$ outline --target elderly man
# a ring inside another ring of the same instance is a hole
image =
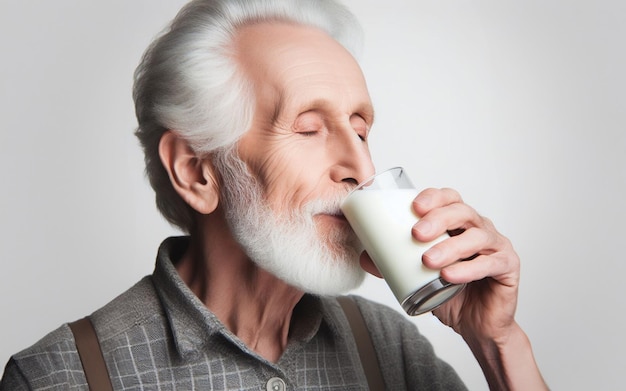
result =
[[[358,28],[351,14],[333,1],[196,0],[188,4],[147,51],[137,71],[134,94],[139,125],[137,133],[144,147],[148,175],[156,193],[157,205],[165,217],[190,235],[165,240],[158,252],[155,272],[91,316],[113,389],[367,389],[368,383],[345,315],[334,296],[358,286],[366,271],[379,274],[339,210],[339,203],[355,185],[375,173],[366,141],[373,122],[373,109],[363,76],[351,52]],[[478,360],[492,389],[545,389],[527,338],[514,319],[520,263],[510,243],[451,190],[430,189],[414,199],[415,213],[422,217],[412,231],[416,239],[428,242],[446,231],[459,229],[464,232],[439,244],[424,255],[423,262],[453,283],[469,283],[462,293],[435,311],[436,316],[463,336]],[[464,389],[455,371],[436,357],[429,344],[407,320],[393,310],[355,296],[372,340],[386,389]],[[72,331],[65,324],[34,345],[10,358],[0,386],[2,390],[53,388],[87,389],[87,381]],[[475,255],[470,262],[456,262]]]

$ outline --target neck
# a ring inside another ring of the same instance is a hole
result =
[[[260,268],[249,259],[227,229],[225,224],[216,212],[206,217],[200,227],[192,236],[189,248],[176,265],[178,272],[183,280],[200,300],[211,310],[226,327],[250,348],[271,362],[276,362],[285,350],[288,340],[290,326],[293,310],[303,295],[303,292],[287,284]]]

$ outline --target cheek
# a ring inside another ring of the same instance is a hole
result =
[[[321,176],[319,172],[322,166],[320,154],[313,148],[303,148],[298,139],[292,142],[282,143],[280,147],[274,148],[259,161],[254,170],[261,183],[268,201],[273,208],[284,210],[286,206],[293,208],[298,208],[308,200],[319,185]]]

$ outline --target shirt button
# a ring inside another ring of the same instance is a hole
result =
[[[266,385],[266,390],[269,391],[285,391],[286,389],[286,385],[284,381],[280,378],[276,377],[269,379]]]

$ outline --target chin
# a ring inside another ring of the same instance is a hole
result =
[[[342,276],[338,276],[330,281],[323,281],[319,280],[315,281],[309,281],[298,288],[307,293],[320,296],[337,296],[346,293],[359,287],[365,279],[365,271],[359,270],[358,272],[347,275],[344,272]]]
[[[298,277],[298,282],[302,290],[308,293],[324,296],[334,296],[342,294],[357,288],[362,284],[366,275],[365,271],[360,267],[358,259],[361,252],[350,246],[343,246],[335,242],[332,242],[325,247],[331,255],[315,262],[315,266],[307,268],[306,275]]]

